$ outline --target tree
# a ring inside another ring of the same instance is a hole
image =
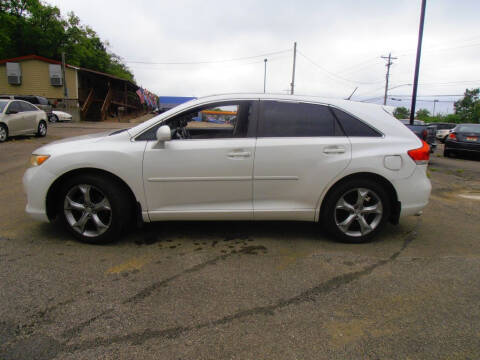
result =
[[[395,109],[393,113],[394,115],[397,119],[404,119],[409,118],[410,114],[410,111],[405,107],[401,106],[396,108]]]
[[[72,12],[68,13],[66,18],[62,17],[60,11],[57,7],[42,3],[40,0],[0,0],[0,59],[32,54],[38,55],[57,60],[61,60],[61,54],[65,51],[67,63],[81,67],[108,73],[134,82],[133,74],[123,63],[120,57],[108,50],[109,44],[99,38],[95,31],[89,27],[82,25],[79,18]]]
[[[480,123],[480,88],[475,89],[466,89],[463,98],[454,103],[455,114],[459,115],[463,122],[473,122]]]
[[[423,121],[429,120],[430,116],[430,114],[429,110],[425,109],[419,109],[416,113],[416,118],[420,120],[425,120]]]

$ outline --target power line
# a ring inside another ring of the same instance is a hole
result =
[[[283,53],[289,52],[292,50],[288,49],[289,50],[284,50],[261,54],[250,56],[234,58],[217,60],[194,61],[176,62],[155,62],[141,61],[125,60],[124,62],[132,64],[136,64],[159,65],[187,65],[208,64],[221,63],[239,61],[252,59],[260,57],[270,56]]]
[[[325,68],[314,61],[299,50],[297,50],[297,52],[313,65],[315,66],[324,72],[335,78],[348,82],[358,84],[376,84],[381,82],[383,81],[370,82],[366,82],[353,80],[345,78],[330,71]]]

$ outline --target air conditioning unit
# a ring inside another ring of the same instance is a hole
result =
[[[6,65],[7,79],[9,84],[16,85],[21,85],[21,79],[22,81],[20,64],[19,63],[15,63],[7,62]]]
[[[63,84],[62,78],[60,77],[51,77],[50,80],[51,81],[51,85],[56,86],[62,86]]]
[[[52,86],[62,86],[63,84],[63,78],[62,73],[61,66],[57,64],[49,64],[49,66],[50,82]]]

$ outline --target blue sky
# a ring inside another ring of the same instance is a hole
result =
[[[296,71],[296,93],[333,97],[346,97],[358,86],[354,99],[381,103],[385,78],[385,61],[379,57],[390,53],[397,58],[391,69],[391,87],[389,104],[409,106],[414,67],[420,9],[420,0],[306,1],[170,1],[100,1],[47,0],[59,7],[63,14],[73,10],[84,23],[95,29],[104,40],[108,40],[112,51],[121,56],[132,70],[138,83],[160,95],[200,96],[214,93],[263,91],[264,58],[267,58],[267,92],[284,93],[288,90],[291,79],[293,42],[297,40],[299,52]],[[434,98],[438,100],[435,111],[447,112],[452,110],[452,101],[467,88],[480,87],[480,29],[478,18],[480,11],[480,1],[427,0],[427,7],[419,91],[422,101],[418,105],[432,110]],[[235,61],[226,61],[197,64],[157,64],[173,62],[206,62],[268,54],[274,54]]]

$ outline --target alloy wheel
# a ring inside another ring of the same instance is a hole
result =
[[[46,135],[47,129],[46,130],[46,126],[42,121],[39,125],[39,132],[41,136],[42,136]]]
[[[383,214],[383,206],[380,197],[372,190],[365,188],[354,188],[343,194],[337,202],[335,208],[335,222],[338,228],[347,236],[358,237],[366,235],[375,230],[381,222]]]
[[[70,189],[64,199],[64,214],[68,223],[73,230],[82,235],[88,237],[98,237],[107,231],[110,227],[112,220],[112,211],[110,203],[108,199],[100,189],[94,186],[86,184],[79,184]]]
[[[4,127],[2,126],[0,126],[0,142],[2,142],[6,140],[7,138],[7,133]]]

